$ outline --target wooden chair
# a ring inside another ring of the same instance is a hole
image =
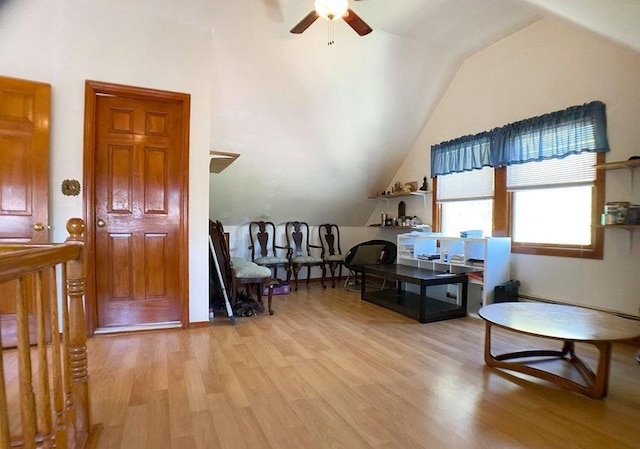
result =
[[[225,241],[223,225],[218,221],[209,220],[209,231],[216,254],[229,299],[232,305],[235,304],[238,288],[243,285],[248,286],[254,286],[256,289],[257,299],[261,301],[262,291],[265,285],[268,287],[268,310],[270,315],[273,315],[272,303],[273,285],[270,268],[262,267],[252,262],[237,258],[231,257]]]
[[[251,245],[249,248],[251,251],[251,258],[254,263],[274,270],[273,275],[274,279],[277,279],[277,271],[279,267],[285,268],[287,275],[287,280],[290,279],[290,264],[287,256],[278,256],[277,250],[286,250],[286,247],[276,245],[276,227],[272,222],[256,221],[249,223],[249,233]]]
[[[323,288],[326,288],[324,281],[325,280],[326,268],[323,259],[312,255],[311,249],[321,249],[321,247],[316,245],[311,245],[309,239],[309,225],[304,222],[295,221],[291,222],[287,222],[285,226],[285,230],[287,241],[288,255],[290,266],[290,272],[293,273],[295,281],[295,291],[298,291],[298,274],[302,267],[307,267],[307,285],[309,284],[310,278],[311,268],[317,266],[321,268],[322,272],[321,283]]]
[[[319,226],[319,237],[322,249],[321,255],[326,267],[328,267],[331,274],[332,282],[332,288],[335,288],[336,279],[335,274],[336,269],[339,269],[338,279],[340,279],[342,275],[342,269],[344,262],[344,257],[341,250],[340,243],[340,236],[339,227],[335,224],[326,223]]]

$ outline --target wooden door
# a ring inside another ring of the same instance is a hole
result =
[[[189,121],[184,102],[145,97],[143,91],[138,90],[136,95],[95,95],[93,168],[94,192],[91,216],[95,251],[93,260],[97,327],[131,326],[181,321],[186,288],[187,271],[186,266],[185,209],[187,161],[186,129]]]
[[[49,241],[48,228],[49,148],[50,103],[51,88],[48,84],[0,76],[0,243],[45,243]],[[18,285],[14,282],[0,284],[0,323],[2,347],[16,346],[15,298]],[[35,326],[30,326],[32,340],[35,338]],[[30,312],[35,309],[32,303],[28,306]],[[34,317],[30,314],[30,322]]]
[[[42,83],[4,77],[0,77],[0,243],[48,243],[49,124],[50,120],[50,85]]]

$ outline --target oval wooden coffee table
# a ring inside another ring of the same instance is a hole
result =
[[[605,397],[607,392],[612,343],[640,338],[640,322],[624,318],[604,312],[579,307],[544,303],[520,302],[509,302],[492,304],[481,308],[478,315],[486,321],[484,356],[485,362],[488,366],[516,371],[552,382],[564,388],[575,391],[597,399]],[[494,325],[507,330],[532,336],[564,341],[561,351],[547,350],[528,350],[497,355],[491,353],[491,330]],[[599,357],[595,373],[586,363],[575,354],[575,342],[592,344],[598,349]],[[554,367],[556,361],[563,365],[560,370],[542,369],[533,365]]]

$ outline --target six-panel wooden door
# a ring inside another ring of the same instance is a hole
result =
[[[46,243],[49,239],[48,213],[50,122],[50,106],[51,88],[49,84],[0,76],[0,243]],[[0,324],[2,347],[11,347],[16,345],[16,334],[15,299],[18,285],[14,282],[0,284]],[[31,342],[35,341],[35,326],[31,312],[29,316],[31,323]],[[29,282],[27,297],[32,298],[31,290],[32,286]],[[29,305],[29,311],[34,310],[35,306],[32,301]]]
[[[182,142],[184,121],[182,105],[177,103],[104,95],[97,95],[96,100],[95,133],[95,189],[94,218],[97,327],[123,326],[180,321],[180,254],[182,249],[180,242],[184,167]]]

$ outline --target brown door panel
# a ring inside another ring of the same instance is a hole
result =
[[[50,105],[50,85],[43,83],[0,76],[0,243],[47,243],[49,239],[48,230],[49,147]],[[11,347],[16,345],[16,304],[17,282],[7,282],[0,285],[0,333],[3,347]],[[35,342],[35,305],[30,281],[28,281],[25,294],[28,302],[30,341]],[[50,326],[49,314],[46,312],[46,327]],[[43,278],[43,285],[48,282]]]
[[[4,77],[0,78],[0,242],[23,243],[48,243],[48,196],[49,162],[50,88],[49,84]]]
[[[107,96],[97,96],[96,101],[95,175],[95,234],[96,302],[98,327],[134,325],[174,321],[181,320],[180,240],[182,221],[184,171],[183,124],[182,105],[178,103]]]

